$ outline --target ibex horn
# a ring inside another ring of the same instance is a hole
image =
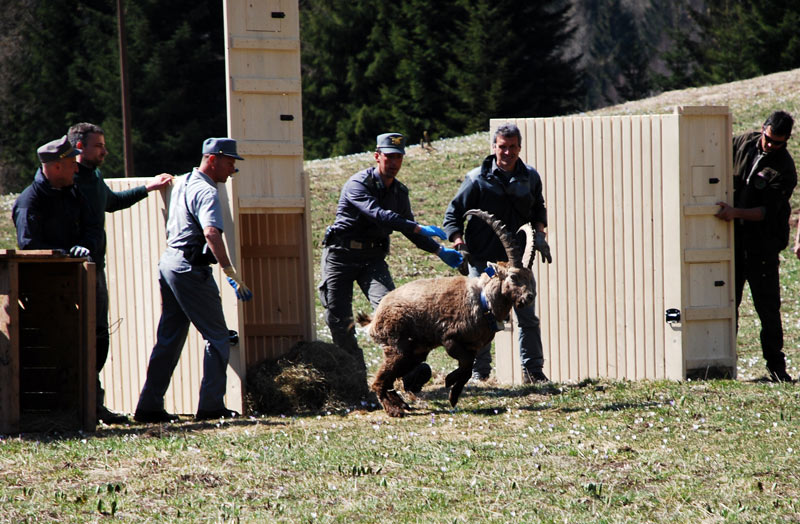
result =
[[[518,255],[514,248],[514,240],[508,232],[505,226],[500,220],[495,218],[492,214],[486,212],[478,209],[471,209],[466,212],[464,216],[475,216],[487,223],[498,237],[502,244],[506,252],[507,257],[510,264],[515,267],[522,267]]]
[[[529,222],[519,227],[518,231],[524,232],[525,236],[525,240],[524,249],[522,257],[522,266],[529,269],[532,267],[534,256],[534,232]]]

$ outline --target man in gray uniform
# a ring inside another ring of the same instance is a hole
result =
[[[202,380],[196,420],[237,417],[238,413],[225,407],[226,373],[229,357],[229,332],[224,319],[220,295],[209,264],[219,261],[239,300],[248,301],[253,295],[233,268],[222,239],[223,217],[216,184],[223,184],[236,172],[235,160],[245,160],[236,153],[236,141],[228,138],[209,138],[204,142],[201,165],[185,176],[182,182],[177,184],[171,196],[167,229],[167,248],[159,262],[162,313],[158,328],[156,344],[151,354],[147,374],[134,417],[138,422],[174,422],[179,417],[164,410],[164,397],[187,336],[190,320],[206,340]]]

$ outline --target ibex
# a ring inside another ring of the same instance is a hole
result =
[[[530,267],[533,260],[533,231],[527,224],[521,228],[526,234],[525,251],[519,249],[504,225],[490,214],[479,210],[470,210],[465,213],[488,222],[501,241],[508,257],[508,263],[489,264],[487,271],[478,278],[460,276],[418,280],[406,284],[387,294],[381,301],[372,318],[363,314],[358,315],[359,325],[369,325],[368,333],[383,348],[384,360],[371,386],[385,410],[392,417],[402,417],[409,406],[393,388],[395,380],[409,372],[426,359],[431,350],[442,345],[449,355],[458,361],[458,368],[447,375],[445,385],[450,388],[449,399],[452,406],[456,405],[464,386],[470,377],[476,353],[491,341],[498,330],[498,321],[506,321],[512,307],[526,307],[535,299],[535,282]]]

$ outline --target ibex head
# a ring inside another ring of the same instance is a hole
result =
[[[464,213],[479,218],[488,224],[499,238],[506,252],[509,264],[489,264],[502,282],[501,291],[505,296],[510,297],[515,307],[524,307],[532,303],[535,297],[535,282],[530,268],[533,258],[533,232],[529,225],[520,228],[526,233],[526,244],[524,250],[518,249],[518,245],[508,232],[504,224],[492,215],[481,210],[472,209]],[[520,258],[519,252],[522,252],[522,258]]]

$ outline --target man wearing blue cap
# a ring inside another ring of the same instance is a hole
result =
[[[88,203],[95,220],[99,221],[104,228],[105,214],[128,208],[146,197],[149,192],[162,189],[171,183],[173,177],[169,174],[163,173],[155,177],[145,185],[118,192],[113,191],[107,186],[99,169],[108,153],[105,144],[105,136],[102,128],[94,124],[83,122],[70,127],[67,135],[71,145],[80,152],[77,158],[78,166],[74,178],[74,183]],[[99,374],[106,362],[109,350],[109,325],[108,316],[109,300],[105,269],[106,237],[104,232],[94,260],[96,267],[96,367]],[[129,422],[128,416],[110,411],[104,404],[105,393],[98,376],[96,402],[97,419],[107,424],[123,424]]]
[[[42,166],[37,170],[32,183],[22,192],[13,205],[12,216],[17,232],[17,243],[21,249],[56,249],[64,251],[75,257],[94,257],[102,239],[102,226],[92,214],[86,201],[73,184],[73,177],[77,169],[76,157],[80,154],[80,150],[73,148],[65,135],[38,148],[37,154]]]
[[[440,227],[420,225],[414,219],[406,186],[396,179],[403,162],[405,138],[400,133],[385,133],[377,136],[377,146],[374,154],[377,164],[350,177],[342,189],[334,223],[326,230],[321,265],[321,282],[318,289],[321,302],[325,310],[325,319],[335,344],[349,352],[354,357],[366,379],[366,367],[362,350],[356,340],[352,309],[353,283],[357,282],[375,309],[385,294],[395,288],[385,257],[389,251],[389,236],[394,231],[400,231],[419,248],[437,255],[451,267],[458,267],[462,261],[462,255],[435,242],[432,237],[446,238]],[[406,391],[417,393],[432,375],[428,363],[422,363],[403,378]]]
[[[253,296],[231,263],[222,239],[223,216],[217,188],[236,172],[235,160],[245,160],[236,153],[236,141],[229,138],[209,138],[203,144],[201,165],[176,184],[171,196],[167,226],[167,248],[159,262],[162,313],[157,332],[157,340],[150,357],[145,384],[142,389],[134,417],[138,422],[174,422],[179,417],[164,410],[164,397],[187,336],[190,321],[206,340],[199,404],[195,419],[202,420],[237,417],[238,413],[225,407],[226,373],[229,357],[230,334],[225,322],[219,293],[210,265],[218,261],[240,300],[249,301]]]

